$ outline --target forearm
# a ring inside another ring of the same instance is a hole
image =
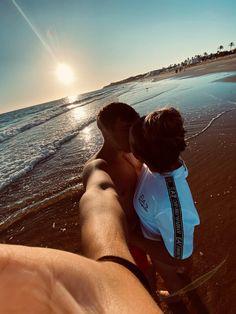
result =
[[[109,189],[104,191],[102,190],[91,189],[85,193],[80,202],[80,214],[81,236],[81,241],[82,253],[87,257],[96,259],[104,255],[119,255],[132,261],[132,258],[129,252],[126,241],[126,224],[125,215],[118,200],[116,192]]]

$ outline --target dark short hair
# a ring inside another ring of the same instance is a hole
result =
[[[185,149],[186,145],[184,136],[185,134],[185,130],[183,126],[183,120],[179,112],[175,108],[171,107],[169,108],[164,108],[153,112],[146,116],[142,117],[133,124],[131,130],[134,140],[134,153],[138,156],[140,156],[147,165],[147,166],[160,172],[166,171],[173,163],[177,161],[181,152]]]
[[[120,102],[113,102],[103,107],[99,112],[97,118],[97,122],[99,127],[101,125],[108,129],[112,129],[112,128],[117,120],[119,119],[123,121],[132,123],[138,119],[139,115],[132,107],[127,104]]]

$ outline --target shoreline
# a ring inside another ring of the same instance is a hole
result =
[[[186,68],[181,72],[179,73],[175,73],[174,71],[167,73],[160,74],[153,77],[153,81],[158,81],[169,78],[182,78],[186,76],[189,77],[195,77],[209,74],[213,73],[226,72],[232,72],[236,71],[236,55],[234,56],[228,56],[219,58],[215,60],[213,60],[205,61],[197,65]]]
[[[132,83],[153,81],[154,82],[171,78],[182,78],[186,76],[189,77],[195,77],[212,73],[227,72],[231,72],[236,71],[236,54],[232,54],[234,55],[229,55],[216,58],[217,59],[203,61],[197,64],[189,66],[183,68],[181,72],[175,73],[175,70],[166,70],[166,72],[160,73],[156,70],[145,73],[127,78],[120,81],[110,83],[109,85],[102,87],[105,88],[126,84]],[[158,72],[157,74],[153,74],[149,75],[150,72]]]

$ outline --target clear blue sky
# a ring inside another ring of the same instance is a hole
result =
[[[54,59],[13,4],[12,0],[0,0],[0,112],[5,112],[63,97],[101,88],[113,81],[121,80],[130,76],[167,66],[172,63],[179,62],[189,57],[206,52],[215,52],[218,46],[222,45],[226,48],[232,40],[236,45],[236,0],[145,0],[15,0],[56,58]],[[55,73],[58,60],[71,66],[76,76],[76,81],[70,85],[63,85],[57,78]]]

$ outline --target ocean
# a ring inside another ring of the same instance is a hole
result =
[[[100,133],[96,125],[96,116],[99,110],[105,105],[115,101],[125,102],[134,107],[139,114],[143,115],[166,105],[171,105],[180,110],[184,118],[188,141],[194,141],[195,137],[200,136],[222,115],[231,110],[236,110],[236,92],[235,83],[226,82],[222,80],[229,76],[236,75],[236,72],[222,72],[203,76],[174,78],[157,81],[145,81],[107,87],[97,91],[66,98],[6,113],[0,115],[0,231],[4,230],[30,213],[47,207],[60,199],[82,192],[81,174],[84,163],[101,147],[103,141]]]

